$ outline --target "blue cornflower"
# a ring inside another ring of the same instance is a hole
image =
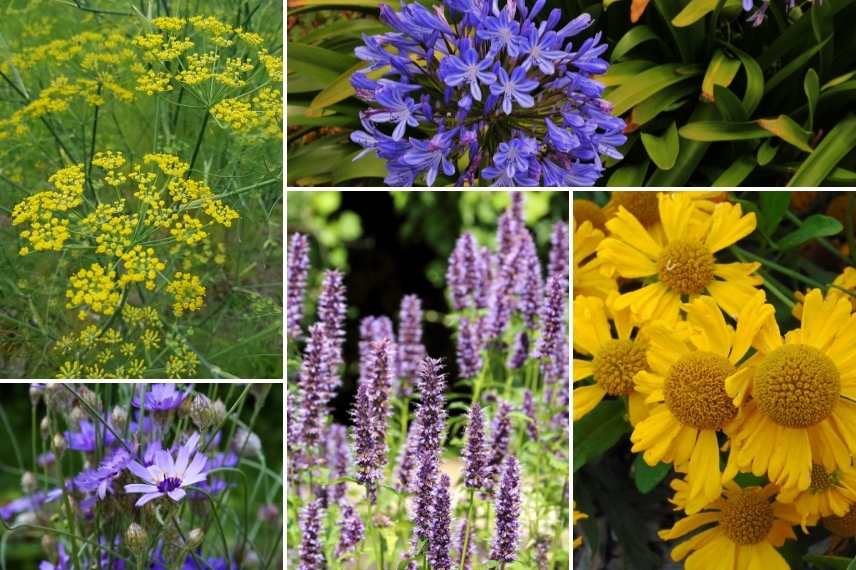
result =
[[[511,114],[512,108],[512,99],[523,108],[530,108],[534,106],[534,98],[528,94],[539,86],[538,81],[526,79],[526,70],[521,66],[515,68],[510,75],[502,68],[498,68],[497,81],[490,86],[491,93],[498,96],[502,95],[502,110],[507,115]]]
[[[104,499],[108,493],[112,494],[114,492],[112,484],[123,472],[132,458],[131,454],[123,448],[118,448],[105,457],[97,468],[85,470],[75,477],[74,484],[77,489],[85,493],[95,493],[99,499]]]
[[[93,423],[87,420],[83,420],[79,422],[79,432],[73,432],[67,431],[63,433],[67,444],[67,449],[88,453],[93,453],[96,449],[97,442],[96,437],[96,429]],[[111,447],[116,441],[116,439],[109,430],[103,430],[102,436],[104,444]]]
[[[404,98],[401,89],[392,86],[388,86],[376,91],[376,101],[381,106],[381,110],[373,111],[367,115],[368,120],[378,123],[392,122],[397,124],[391,138],[396,141],[401,140],[407,126],[417,127],[419,123],[416,117],[417,107],[412,97]]]
[[[446,85],[454,87],[466,81],[469,86],[473,100],[482,101],[482,95],[479,82],[485,85],[490,85],[496,81],[496,74],[488,71],[493,63],[493,58],[489,55],[481,59],[478,52],[469,45],[469,41],[464,41],[461,56],[449,55],[442,60],[440,73]]]
[[[139,408],[143,407],[148,411],[165,412],[177,409],[183,402],[187,396],[187,392],[181,392],[177,390],[174,384],[153,384],[149,392],[144,393],[142,401],[139,396],[135,396],[132,402],[133,406]]]
[[[412,148],[403,155],[403,160],[405,164],[427,171],[426,183],[432,186],[438,174],[439,169],[442,165],[443,172],[450,177],[455,171],[454,165],[448,158],[449,151],[453,138],[457,133],[458,128],[453,130],[439,133],[427,141],[411,139]]]

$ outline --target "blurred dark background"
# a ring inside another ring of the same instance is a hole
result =
[[[315,306],[323,270],[336,267],[345,273],[348,306],[345,354],[347,368],[342,389],[333,403],[336,422],[349,423],[348,411],[357,387],[359,322],[363,317],[385,315],[392,319],[397,333],[399,305],[404,294],[420,295],[424,314],[423,341],[430,356],[444,358],[451,386],[457,377],[453,331],[444,322],[448,308],[445,281],[447,260],[459,235],[470,230],[482,245],[493,247],[497,219],[508,206],[510,194],[506,192],[397,192],[375,191],[319,192],[289,191],[287,234],[298,232],[310,235],[312,253],[309,283],[304,305],[304,329],[315,320]],[[535,236],[542,264],[546,264],[552,222],[569,220],[569,192],[525,192],[525,215],[527,226]],[[302,342],[289,344],[289,379],[297,373],[296,356],[303,346]]]

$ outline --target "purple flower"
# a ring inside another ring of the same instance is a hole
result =
[[[538,151],[538,147],[537,140],[531,137],[516,137],[507,142],[500,143],[497,151],[494,155],[494,163],[493,168],[487,168],[484,172],[485,177],[491,179],[501,176],[503,171],[507,177],[512,178],[520,172],[525,172],[529,169],[530,160],[535,157]]]
[[[341,557],[345,554],[353,550],[358,543],[364,538],[364,525],[357,511],[347,502],[343,502],[341,506],[341,514],[338,522],[339,526],[339,541],[336,548],[336,556]]]
[[[483,489],[487,487],[486,483],[489,476],[488,451],[485,440],[484,427],[484,415],[479,403],[475,402],[470,410],[466,432],[466,442],[462,452],[464,460],[464,486],[471,489]]]
[[[362,319],[360,323],[359,360],[360,378],[364,378],[370,361],[371,351],[371,346],[373,342],[384,339],[394,340],[393,326],[392,322],[388,317],[382,316],[378,317],[368,316]],[[393,347],[396,352],[397,355],[397,349]]]
[[[521,502],[520,493],[520,469],[518,461],[513,456],[509,456],[505,462],[498,494],[495,502],[496,518],[496,529],[489,559],[504,562],[512,562],[516,559],[519,540],[519,520]]]
[[[409,427],[405,443],[400,449],[394,476],[397,481],[397,489],[401,492],[413,491],[414,476],[414,472],[417,466],[418,456],[417,448],[420,437],[420,430],[418,421],[414,420]]]
[[[546,75],[554,75],[556,63],[570,57],[565,51],[556,48],[561,48],[561,41],[553,30],[541,34],[535,27],[530,25],[527,33],[524,34],[520,43],[520,50],[527,55],[521,66],[527,71],[534,66]]]
[[[345,426],[333,423],[330,427],[328,432],[326,450],[326,462],[330,472],[329,476],[330,480],[334,480],[342,478],[347,475],[348,467],[350,460],[350,452],[347,437],[347,430]],[[345,482],[334,483],[331,491],[330,500],[336,502],[340,501],[345,496],[346,486]]]
[[[317,314],[319,323],[323,324],[325,335],[331,346],[331,372],[335,377],[335,381],[338,382],[338,378],[335,374],[336,367],[343,362],[342,349],[345,337],[344,325],[346,316],[346,306],[345,289],[342,272],[331,270],[324,273],[320,295],[318,301]],[[333,386],[334,391],[337,386]]]
[[[377,123],[386,123],[390,122],[397,124],[391,137],[396,141],[401,140],[404,135],[407,126],[417,127],[419,123],[417,117],[417,106],[412,97],[404,97],[401,90],[393,88],[386,88],[377,90],[375,100],[381,108],[368,114],[368,119]]]
[[[419,171],[427,172],[426,177],[427,186],[433,186],[441,166],[445,175],[450,176],[455,172],[454,163],[448,158],[453,142],[454,137],[459,133],[457,128],[451,131],[439,132],[426,141],[415,139],[410,139],[411,148],[404,153],[401,160],[406,165],[414,167]]]
[[[450,554],[450,531],[451,519],[450,515],[451,503],[449,492],[450,480],[448,475],[442,474],[439,478],[434,492],[433,525],[431,536],[429,542],[428,560],[432,569],[441,570],[449,570],[452,566]]]
[[[299,552],[299,570],[324,570],[326,565],[321,536],[321,525],[324,514],[324,510],[320,500],[314,500],[305,506],[300,514],[299,524],[301,532],[301,540]]]
[[[62,489],[54,489],[47,492],[37,491],[33,494],[16,499],[5,505],[0,508],[0,518],[7,521],[11,520],[15,516],[24,512],[34,512],[41,508],[44,504],[52,502],[62,496]]]
[[[535,329],[535,320],[540,310],[541,305],[543,282],[541,272],[541,266],[533,239],[530,233],[524,229],[520,234],[522,251],[521,251],[523,275],[519,282],[519,302],[518,307],[521,313],[525,326],[529,329]]]
[[[94,453],[97,444],[95,427],[92,422],[83,419],[79,424],[79,432],[73,432],[67,431],[63,433],[67,444],[67,449],[88,453]]]
[[[480,333],[478,323],[474,323],[470,318],[462,317],[459,323],[457,339],[457,362],[459,370],[459,378],[474,378],[479,372],[483,365],[481,353],[481,344]]]
[[[410,394],[410,387],[422,360],[425,356],[426,351],[422,341],[422,321],[423,317],[421,299],[416,295],[407,295],[402,298],[399,315],[399,327],[397,351],[398,375],[400,379],[400,383],[398,392],[399,396],[405,396]]]
[[[531,391],[527,389],[524,391],[522,407],[522,411],[528,417],[528,422],[526,427],[528,435],[532,441],[537,441],[538,439],[537,417],[534,399]]]
[[[354,426],[354,447],[357,469],[356,480],[366,487],[368,497],[373,504],[376,500],[377,487],[383,476],[383,468],[387,460],[386,432],[389,413],[389,394],[391,389],[393,368],[394,364],[390,339],[384,339],[374,343],[371,352],[371,359],[366,377],[361,380],[358,387],[356,402],[353,412]]]
[[[479,247],[472,233],[466,232],[459,237],[449,259],[446,277],[449,287],[452,306],[455,310],[460,311],[468,307],[478,306],[478,297],[483,287],[484,272],[481,264]]]
[[[430,540],[433,514],[433,489],[439,469],[439,462],[445,425],[446,413],[444,406],[445,378],[441,371],[441,364],[439,360],[427,357],[421,362],[417,379],[417,385],[421,399],[416,412],[416,420],[420,426],[417,450],[419,465],[415,484],[417,489],[414,523],[414,534],[417,540]]]
[[[102,461],[97,468],[84,470],[74,478],[74,484],[77,489],[85,493],[95,493],[99,499],[104,499],[106,495],[114,493],[113,481],[119,477],[132,459],[131,454],[123,448],[118,448],[107,455]]]
[[[176,409],[181,406],[188,393],[178,391],[175,384],[152,384],[149,392],[144,392],[142,402],[139,396],[135,396],[132,402],[133,407],[143,408],[147,411],[162,412],[168,412]],[[142,390],[145,391],[145,385],[142,385]]]
[[[71,570],[74,566],[71,557],[66,551],[64,544],[60,543],[57,546],[57,551],[58,559],[56,565],[48,561],[41,561],[37,570]]]
[[[522,244],[518,241],[513,247],[512,251],[501,260],[498,277],[493,284],[491,294],[486,335],[489,340],[500,340],[511,318],[512,312],[515,307],[516,301],[514,294],[518,288],[517,284],[521,270],[519,261],[523,250]]]
[[[132,473],[147,483],[143,484],[125,484],[125,492],[130,493],[144,493],[134,505],[140,507],[151,501],[167,495],[172,501],[177,502],[184,498],[186,493],[185,489],[206,479],[208,473],[204,471],[207,461],[206,455],[196,450],[200,437],[198,433],[194,433],[186,443],[179,448],[178,453],[175,460],[168,451],[160,451],[155,454],[155,464],[144,467],[134,460],[130,461],[127,466]]]
[[[492,492],[499,475],[501,466],[507,457],[511,433],[511,419],[510,415],[513,410],[512,406],[508,402],[500,401],[497,412],[491,424],[491,442],[489,448],[490,457],[489,462],[489,477],[485,486],[489,492]]]
[[[324,324],[316,323],[309,328],[309,339],[306,345],[298,378],[299,398],[296,421],[296,444],[301,447],[303,453],[311,454],[313,448],[319,444],[322,435],[324,420],[327,415],[327,405],[335,390],[332,380],[332,347],[327,337]]]
[[[510,75],[501,67],[497,69],[497,81],[490,85],[490,90],[493,95],[502,96],[502,110],[506,115],[510,115],[512,111],[512,101],[516,102],[520,107],[527,108],[532,108],[535,104],[534,98],[529,93],[537,88],[539,85],[538,81],[526,78],[527,70],[522,65],[513,69]]]
[[[553,227],[550,240],[551,246],[549,255],[548,272],[548,276],[559,275],[561,279],[567,282],[569,278],[569,268],[568,264],[569,250],[568,225],[562,222],[557,222]]]
[[[303,300],[309,268],[309,242],[306,236],[295,233],[292,237],[288,252],[287,275],[287,337],[296,339],[301,333],[300,325],[303,309]]]
[[[477,101],[482,101],[482,93],[478,83],[489,85],[495,82],[497,78],[495,74],[488,71],[493,63],[493,59],[489,54],[482,59],[478,52],[471,47],[468,40],[463,40],[461,47],[461,55],[450,55],[442,59],[440,73],[446,85],[454,87],[466,82],[469,87],[472,98]]]
[[[540,318],[541,324],[541,329],[535,350],[535,357],[542,359],[542,368],[547,382],[554,383],[560,378],[563,365],[565,340],[566,336],[564,323],[565,319],[566,300],[568,289],[568,282],[559,275],[551,275],[548,279],[546,287],[546,299],[543,305]]]
[[[515,370],[519,369],[523,366],[529,355],[529,338],[526,331],[521,331],[516,334],[514,344],[507,365],[509,369]]]
[[[485,19],[482,27],[478,30],[477,35],[480,39],[487,40],[492,47],[492,51],[498,52],[500,50],[504,49],[510,57],[516,57],[519,52],[519,46],[522,40],[519,36],[520,23],[513,19],[510,5],[498,12],[494,9],[494,15],[489,16]]]

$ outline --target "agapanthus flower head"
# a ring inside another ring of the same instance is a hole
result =
[[[305,506],[301,512],[299,522],[301,533],[301,540],[299,554],[300,559],[299,570],[321,570],[327,567],[321,537],[322,528],[321,528],[324,511],[321,500],[316,499]]]
[[[484,414],[479,403],[475,402],[470,409],[466,433],[466,442],[462,452],[464,459],[464,483],[467,488],[474,489],[484,489],[489,475],[488,452],[486,445],[484,429]]]
[[[153,500],[167,495],[174,502],[180,502],[186,495],[186,489],[195,484],[205,481],[208,472],[204,471],[207,461],[207,457],[196,449],[200,438],[199,433],[195,433],[179,449],[175,459],[169,451],[161,450],[155,454],[155,463],[146,467],[134,460],[130,461],[126,466],[130,471],[145,482],[144,484],[125,484],[125,492],[130,493],[144,493],[134,505],[140,507]]]
[[[400,380],[398,393],[402,396],[409,395],[414,377],[426,352],[425,348],[422,342],[422,322],[423,316],[421,299],[416,295],[407,295],[402,298],[399,316],[399,328],[397,348],[398,375]]]
[[[300,327],[303,311],[303,300],[309,268],[309,242],[306,236],[297,233],[292,236],[288,254],[287,275],[287,322],[286,329],[288,337],[295,338],[299,336],[301,331]]]
[[[474,185],[483,180],[501,186],[590,186],[603,174],[602,156],[622,158],[616,147],[625,143],[624,122],[611,114],[612,106],[602,98],[604,87],[593,76],[605,73],[609,64],[601,57],[607,48],[598,34],[583,40],[571,40],[591,25],[591,16],[584,13],[559,28],[562,14],[557,8],[536,22],[545,2],[537,1],[530,11],[523,0],[503,2],[446,0],[430,9],[418,3],[402,3],[398,12],[382,4],[380,17],[393,31],[373,36],[363,36],[363,43],[354,52],[368,67],[354,74],[351,81],[358,97],[371,105],[359,115],[364,129],[351,134],[353,141],[387,161],[387,185],[411,186],[419,176],[432,186],[441,171],[448,177],[455,176],[455,185]],[[384,69],[381,79],[370,79],[367,72]]]
[[[139,395],[134,397],[132,404],[134,407],[143,408],[147,411],[162,412],[166,412],[174,410],[181,406],[188,393],[179,391],[174,384],[152,384],[151,389],[143,394],[141,399]]]
[[[519,521],[521,502],[520,491],[520,467],[516,458],[509,456],[504,464],[497,497],[495,502],[496,510],[496,529],[489,559],[506,562],[512,562],[516,559],[519,540]]]

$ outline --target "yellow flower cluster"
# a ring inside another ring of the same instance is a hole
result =
[[[725,261],[726,250],[755,231],[756,218],[720,192],[614,192],[603,209],[592,202],[574,201],[574,422],[582,419],[608,397],[625,402],[630,424],[632,449],[650,466],[668,462],[680,477],[672,480],[673,504],[686,515],[671,528],[660,532],[661,539],[674,540],[698,529],[705,529],[671,551],[675,560],[686,558],[687,569],[762,570],[789,567],[776,549],[795,536],[793,526],[807,527],[848,517],[856,500],[856,328],[856,306],[853,301],[856,270],[848,267],[826,294],[817,288],[797,295],[799,326],[782,335],[774,308],[767,300],[759,262]],[[741,472],[766,479],[759,485],[742,487],[736,483]],[[731,248],[730,256],[739,256],[742,250]]]
[[[206,289],[201,283],[198,276],[187,273],[177,272],[166,288],[166,291],[174,296],[173,312],[177,316],[182,316],[185,311],[197,311],[203,306]]]
[[[92,263],[89,269],[81,269],[74,275],[69,278],[70,287],[66,292],[67,303],[66,307],[70,309],[81,307],[77,316],[82,320],[86,319],[87,315],[86,308],[91,312],[110,316],[114,313],[121,299],[120,286],[116,279],[116,271],[108,270],[97,263]]]
[[[212,106],[210,110],[212,115],[221,123],[231,129],[241,132],[259,131],[267,137],[276,138],[282,138],[282,116],[281,93],[278,89],[264,88],[252,97],[251,103],[237,98],[226,98]]]
[[[81,204],[85,178],[82,165],[74,165],[57,171],[49,180],[56,190],[44,191],[28,197],[14,207],[12,213],[12,225],[28,224],[27,229],[21,231],[20,236],[28,241],[35,251],[60,251],[70,236],[68,219],[56,217],[57,213],[65,212]],[[24,246],[19,251],[20,255],[30,254],[30,247]]]
[[[153,248],[151,247],[144,249],[142,245],[138,244],[120,256],[122,260],[125,271],[120,280],[120,284],[124,286],[128,283],[135,282],[145,282],[146,289],[151,290],[155,290],[155,281],[158,274],[166,269],[166,264],[157,257]]]

